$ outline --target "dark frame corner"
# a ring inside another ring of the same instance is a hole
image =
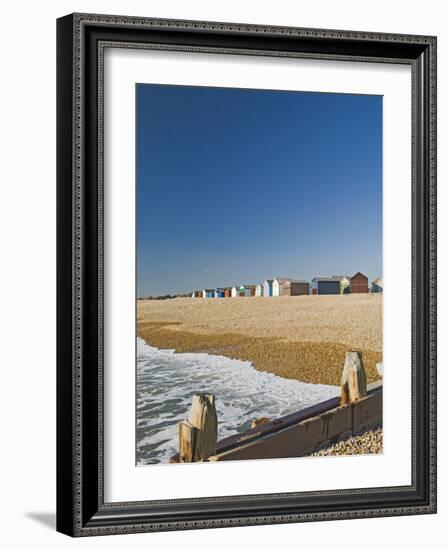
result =
[[[83,536],[179,529],[188,529],[432,513],[436,512],[436,44],[436,37],[191,21],[169,20],[89,14],[73,14],[57,20],[57,328],[57,436],[57,531],[73,536]],[[120,43],[120,47],[167,47],[194,51],[312,58],[385,63],[405,63],[412,66],[413,82],[413,326],[413,465],[413,484],[408,487],[387,487],[374,489],[250,496],[224,497],[157,502],[109,504],[104,502],[102,478],[102,205],[101,155],[102,151],[101,55],[104,44]]]

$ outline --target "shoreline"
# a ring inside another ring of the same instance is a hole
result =
[[[278,419],[332,398],[340,393],[339,387],[317,385],[286,379],[264,371],[257,371],[251,363],[220,356],[195,353],[179,353],[150,346],[139,337],[137,343],[138,356],[136,398],[137,406],[136,419],[137,458],[143,461],[165,460],[178,453],[178,423],[188,417],[192,395],[204,391],[215,395],[218,420],[218,441],[249,431],[253,421],[261,418]]]
[[[161,349],[173,349],[178,353],[206,353],[210,355],[219,355],[244,361],[250,361],[255,369],[272,373],[283,378],[298,380],[309,383],[339,386],[346,353],[352,347],[345,344],[330,342],[287,341],[276,337],[260,336],[250,336],[234,333],[208,334],[186,330],[180,322],[171,322],[151,321],[140,319],[137,323],[137,336],[141,337],[148,345]],[[367,376],[367,384],[380,378],[376,368],[376,363],[381,361],[382,353],[370,350],[360,350],[363,354],[363,361]]]
[[[369,294],[281,297],[269,298],[262,297],[209,299],[177,298],[163,301],[151,300],[137,300],[137,334],[150,345],[162,349],[173,349],[179,352],[202,352],[251,362],[255,369],[269,372],[288,379],[339,386],[347,350],[356,350],[362,353],[368,384],[380,378],[375,364],[382,361],[382,296]]]

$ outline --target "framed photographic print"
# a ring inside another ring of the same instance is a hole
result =
[[[57,20],[58,58],[58,454],[57,529],[65,534],[79,536],[431,513],[436,512],[436,37],[83,14],[73,14]]]

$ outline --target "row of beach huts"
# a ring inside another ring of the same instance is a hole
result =
[[[383,283],[382,278],[375,279],[369,288],[368,277],[358,271],[353,277],[342,275],[333,275],[325,277],[314,277],[311,282],[292,278],[280,277],[265,280],[263,284],[251,285],[237,285],[230,287],[208,288],[192,292],[191,296],[194,298],[217,298],[265,296],[263,297],[314,295],[333,295],[355,293],[382,293],[383,289]]]

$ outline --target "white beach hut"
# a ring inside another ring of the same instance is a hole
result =
[[[233,286],[231,290],[231,297],[234,298],[239,297],[239,286]]]
[[[286,282],[290,280],[291,279],[278,277],[273,280],[272,287],[272,296],[282,296],[283,294],[283,288]]]
[[[265,280],[263,286],[263,296],[266,297],[271,297],[273,294],[273,280]]]
[[[258,284],[257,286],[256,284],[255,296],[261,297],[262,295],[263,297],[263,286],[262,284]]]

